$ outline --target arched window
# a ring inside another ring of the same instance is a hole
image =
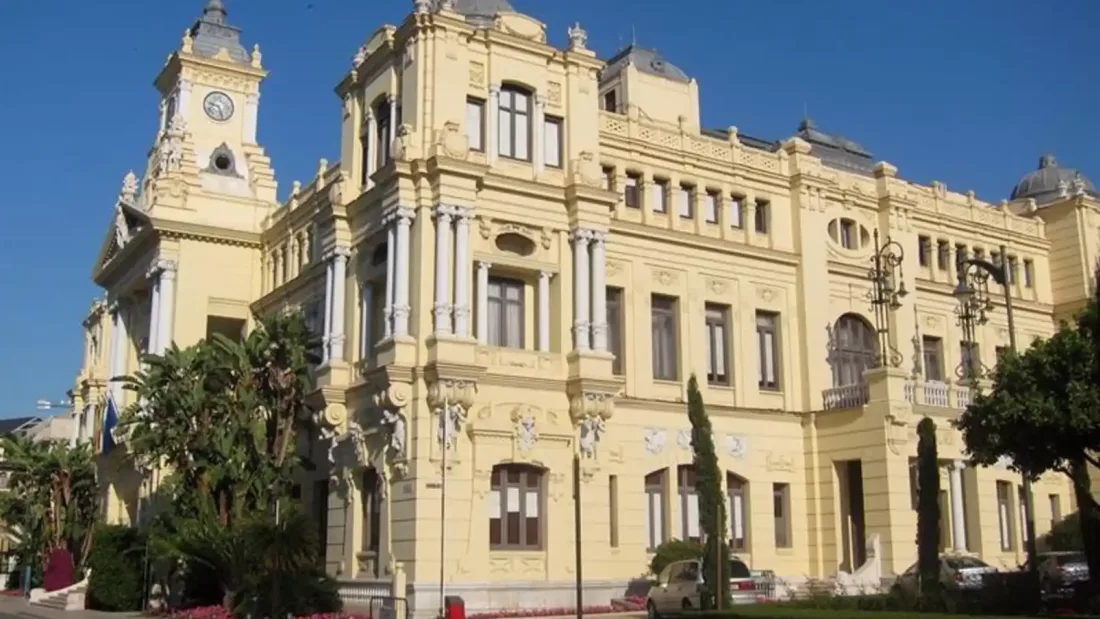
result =
[[[375,105],[376,131],[376,142],[377,160],[376,169],[385,166],[390,159],[390,152],[392,145],[389,138],[391,134],[390,129],[392,121],[390,111],[390,106],[387,100],[384,98]]]
[[[644,510],[647,535],[647,550],[652,551],[665,541],[666,535],[665,528],[664,509],[666,489],[666,468],[649,473],[645,478],[645,506]]]
[[[541,516],[544,502],[543,489],[543,471],[533,466],[520,464],[501,464],[492,469],[489,513],[490,548],[494,550],[523,550],[540,549],[542,545],[543,522]]]
[[[529,92],[516,86],[507,85],[502,87],[499,94],[498,119],[498,138],[499,154],[504,157],[526,161],[530,160],[531,114],[531,96]]]
[[[697,477],[694,465],[682,465],[677,468],[677,476],[681,523],[681,533],[680,538],[686,540],[701,540],[700,528],[698,496],[696,487]]]
[[[748,482],[743,478],[733,473],[727,473],[726,480],[727,494],[729,499],[730,545],[732,551],[739,552],[748,552],[749,515],[748,506]]]
[[[361,533],[361,551],[369,553],[377,553],[379,549],[380,535],[380,478],[376,470],[372,467],[363,471],[360,482],[360,503],[362,524]]]
[[[832,349],[830,354],[834,386],[852,385],[861,383],[864,370],[876,367],[876,333],[866,320],[856,314],[845,314],[838,319],[834,328]]]

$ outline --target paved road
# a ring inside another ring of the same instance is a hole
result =
[[[141,617],[140,613],[109,613],[97,611],[62,611],[32,606],[22,598],[17,598],[9,596],[0,596],[0,619],[131,619]]]

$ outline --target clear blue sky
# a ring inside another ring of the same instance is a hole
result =
[[[657,49],[699,81],[704,124],[715,127],[738,126],[743,133],[772,139],[792,135],[806,107],[820,129],[842,133],[898,167],[902,176],[924,182],[936,179],[989,200],[1004,199],[1020,176],[1034,168],[1045,150],[1100,182],[1100,53],[1096,44],[1100,0],[714,0],[708,1],[512,0],[516,8],[546,22],[552,42],[564,46],[566,27],[579,20],[589,33],[589,45],[605,59],[631,39],[632,26],[640,44]],[[0,377],[0,418],[32,413],[36,398],[62,398],[78,370],[82,351],[81,320],[98,291],[89,276],[125,172],[141,169],[157,125],[157,97],[151,82],[206,0],[0,0],[0,22],[7,25],[0,40],[0,162],[4,223],[0,230]],[[320,157],[337,159],[340,104],[331,90],[347,71],[356,48],[383,22],[395,23],[411,10],[412,0],[227,0],[230,22],[242,28],[245,44],[260,43],[270,73],[261,100],[260,138],[272,158],[284,196],[293,178],[309,179]]]

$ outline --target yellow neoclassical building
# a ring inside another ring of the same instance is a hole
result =
[[[211,0],[156,79],[162,111],[146,170],[126,176],[93,275],[107,295],[88,314],[85,363],[76,387],[80,438],[96,436],[105,391],[127,398],[109,378],[137,369],[139,353],[192,344],[211,333],[241,334],[255,313],[301,309],[325,342],[324,362],[316,368],[319,431],[302,440],[301,500],[319,521],[329,571],[348,582],[370,582],[403,572],[410,609],[419,616],[436,612],[441,587],[466,599],[468,609],[570,604],[574,586],[573,459],[579,457],[586,603],[621,597],[662,540],[699,536],[685,384],[697,374],[712,422],[730,506],[732,547],[754,568],[773,571],[788,584],[816,577],[868,583],[906,570],[915,560],[915,425],[926,415],[937,421],[943,470],[943,547],[977,554],[997,566],[1015,566],[1024,559],[1021,479],[1006,468],[966,466],[959,436],[948,424],[970,400],[969,358],[991,368],[1010,338],[999,286],[989,282],[994,304],[967,344],[953,297],[962,258],[983,258],[1006,269],[1019,342],[1045,335],[1084,304],[1100,242],[1100,201],[1090,181],[1048,156],[1001,203],[905,180],[898,168],[805,119],[792,136],[774,141],[701,126],[697,81],[657,52],[633,45],[604,61],[589,49],[580,24],[558,34],[499,0],[417,0],[401,25],[383,25],[359,48],[336,90],[342,105],[340,162],[320,161],[316,174],[277,201],[274,171],[256,137],[265,67],[258,47],[246,48],[220,0]],[[125,471],[114,454],[104,461],[109,518],[136,523],[151,482]],[[1075,506],[1066,480],[1050,476],[1033,485],[1035,524],[1040,535]],[[869,278],[877,248],[886,259]]]

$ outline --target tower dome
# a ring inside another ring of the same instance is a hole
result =
[[[479,27],[486,27],[492,24],[495,16],[499,13],[515,12],[514,8],[505,0],[454,0],[454,11],[465,16],[467,21]]]
[[[1014,188],[1011,195],[1012,200],[1033,198],[1039,205],[1051,202],[1059,198],[1083,192],[1093,196],[1097,196],[1096,189],[1092,182],[1078,170],[1060,166],[1053,154],[1044,154],[1040,159],[1038,169],[1025,175]]]

